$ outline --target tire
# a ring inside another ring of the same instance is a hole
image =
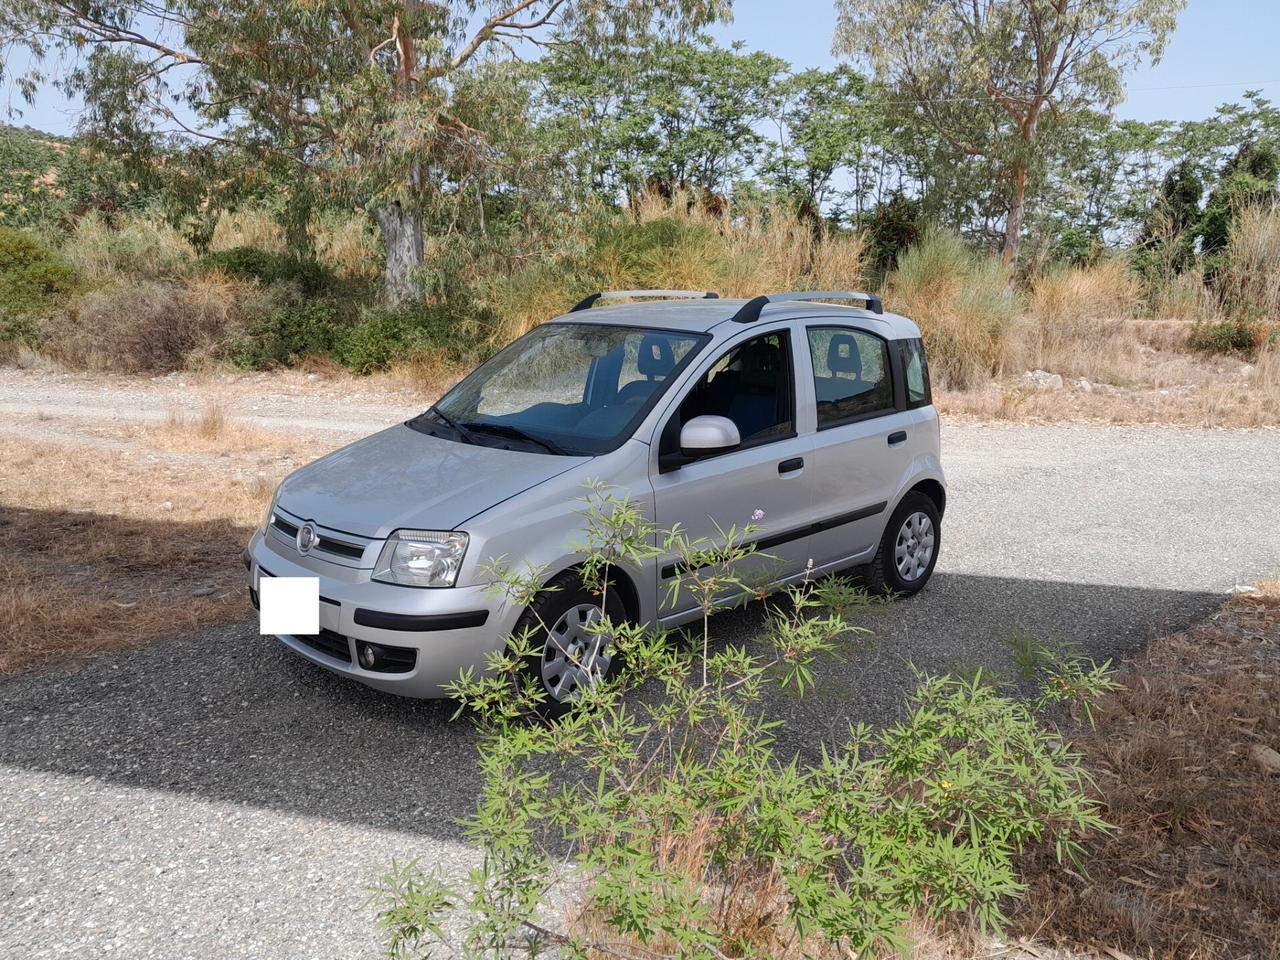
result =
[[[542,635],[544,642],[539,653],[526,658],[525,672],[541,685],[548,697],[536,711],[546,719],[555,719],[568,711],[586,666],[599,680],[611,676],[618,670],[620,658],[616,650],[609,650],[607,641],[582,629],[600,611],[600,598],[587,590],[576,574],[569,573],[556,578],[538,595],[521,616],[515,627],[516,636],[529,627]],[[611,620],[621,623],[626,617],[625,610],[615,589],[609,589],[604,609]],[[601,671],[596,658],[603,655],[608,659]],[[594,643],[604,648],[601,652],[590,648]]]
[[[875,557],[865,569],[865,578],[868,591],[882,595],[910,596],[920,591],[929,580],[937,561],[941,543],[941,522],[936,503],[920,491],[911,491],[905,495],[891,516],[885,528]]]

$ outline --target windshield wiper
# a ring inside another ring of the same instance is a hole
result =
[[[427,412],[431,414],[453,430],[466,442],[473,444],[478,444],[478,440],[466,424],[461,423],[443,412],[434,404]]]
[[[563,456],[568,455],[563,448],[551,441],[534,435],[519,427],[510,424],[479,421],[469,421],[464,425],[474,431],[496,433],[535,444],[541,447],[550,453]]]

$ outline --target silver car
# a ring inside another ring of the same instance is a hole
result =
[[[909,319],[884,312],[879,298],[859,293],[784,293],[744,301],[682,291],[622,291],[592,295],[568,313],[533,330],[484,363],[423,414],[336,451],[286,477],[245,554],[253,602],[262,577],[319,577],[321,630],[315,635],[278,637],[289,648],[321,666],[384,691],[433,698],[466,667],[477,666],[536,613],[505,602],[486,580],[496,558],[543,571],[556,588],[534,601],[542,623],[553,625],[537,672],[553,700],[568,700],[585,677],[608,673],[611,652],[584,626],[597,602],[576,580],[574,544],[583,540],[582,498],[587,481],[607,482],[640,504],[657,526],[713,538],[719,528],[755,523],[776,582],[862,565],[873,589],[908,595],[924,587],[937,561],[945,499],[939,432],[920,331]],[[679,574],[674,557],[619,571],[612,614],[669,628],[700,616],[685,591],[673,602],[665,585]],[[633,301],[613,306],[596,305],[615,297]]]

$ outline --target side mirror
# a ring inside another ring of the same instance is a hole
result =
[[[702,415],[690,419],[682,428],[680,434],[680,451],[687,456],[699,456],[731,449],[739,445],[741,441],[738,429],[733,421],[725,417],[710,415]]]

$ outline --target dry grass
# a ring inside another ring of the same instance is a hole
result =
[[[125,373],[179,369],[186,363],[198,363],[226,339],[242,331],[247,318],[261,312],[265,294],[257,284],[209,274],[176,281],[123,282],[87,294],[67,313],[45,324],[46,350],[56,359],[74,368]]]
[[[379,247],[374,228],[368,217],[357,213],[339,214],[326,211],[319,214],[312,226],[312,234],[319,260],[332,267],[339,276],[353,278],[368,278],[379,275],[383,266],[379,261]]]
[[[294,441],[286,440],[240,422],[228,416],[220,403],[211,400],[197,413],[191,414],[178,407],[170,407],[165,422],[153,427],[144,427],[135,431],[135,435],[145,437],[154,449],[170,452],[213,453],[219,454],[256,452],[294,445]]]
[[[1082,318],[1121,318],[1134,315],[1143,300],[1141,286],[1127,263],[1118,259],[1107,259],[1086,267],[1052,267],[1032,281],[1029,302],[1030,312],[1050,331],[1068,327]]]
[[[1273,318],[1280,316],[1280,206],[1246,206],[1239,211],[1232,225],[1226,267],[1216,282],[1225,302],[1239,314],[1247,317],[1258,316]]]
[[[79,219],[70,235],[61,245],[61,255],[84,277],[92,283],[126,281],[131,284],[140,280],[182,275],[194,262],[197,255],[191,244],[174,228],[154,216],[142,215],[126,218],[116,227],[109,226],[98,216],[90,214]]]
[[[484,301],[499,319],[491,338],[495,344],[506,343],[568,308],[586,292],[596,289],[676,289],[713,290],[727,297],[748,297],[786,290],[855,289],[865,285],[865,242],[862,235],[819,229],[783,206],[762,206],[734,216],[710,212],[681,194],[670,200],[652,194],[638,202],[631,212],[635,222],[624,228],[608,216],[593,228],[598,234],[593,241],[577,239],[591,248],[577,268],[560,261],[533,264],[511,273],[500,273],[479,279]]]
[[[1102,702],[1097,727],[1074,738],[1096,778],[1105,818],[1116,827],[1109,836],[1089,841],[1082,872],[1055,865],[1050,851],[1032,859],[1030,893],[1017,918],[1021,928],[1050,938],[1094,948],[1118,949],[1140,956],[1215,958],[1280,958],[1280,780],[1250,754],[1259,747],[1280,748],[1280,585],[1272,584],[1256,593],[1233,598],[1217,616],[1181,634],[1158,640],[1121,676],[1122,688]]]
[[[1250,388],[1260,403],[1268,403],[1273,406],[1277,413],[1277,420],[1280,421],[1280,344],[1268,344],[1261,349],[1253,370]]]
[[[274,216],[262,210],[245,209],[223,212],[219,217],[212,236],[210,249],[217,251],[244,246],[251,246],[273,252],[283,252],[285,248],[284,232]]]
[[[150,638],[225,618],[243,607],[243,569],[236,560],[249,532],[222,519],[195,523],[152,522],[65,511],[36,511],[0,507],[0,674],[140,643]]]
[[[237,428],[220,413],[207,414],[146,432],[131,445],[89,436],[75,444],[0,437],[0,458],[7,466],[0,477],[0,674],[71,659],[96,651],[130,646],[149,639],[244,612],[243,569],[238,559],[252,527],[259,523],[276,481],[292,462],[280,462],[277,448],[257,448],[255,457],[157,453],[157,431],[175,431],[183,448],[227,447]]]
[[[1011,287],[1009,275],[995,255],[976,252],[956,235],[934,231],[900,257],[898,266],[887,282],[886,301],[894,311],[910,316],[920,327],[928,345],[931,369],[940,385],[961,389],[989,381],[1001,368],[1010,328],[1020,311],[1019,299]]]

